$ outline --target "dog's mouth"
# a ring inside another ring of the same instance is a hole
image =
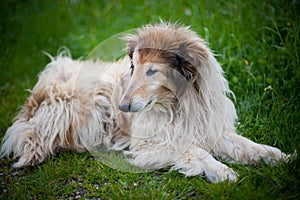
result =
[[[151,99],[150,100],[146,105],[143,110],[151,110],[153,105],[154,105],[154,101],[155,100]]]
[[[119,106],[119,109],[124,112],[139,112],[143,110],[151,110],[151,109],[155,103],[155,97],[152,97],[146,104],[144,100],[143,102],[142,100],[132,103],[128,103],[130,104],[122,102],[121,102]]]
[[[146,106],[150,105],[153,101],[152,98],[147,104]]]

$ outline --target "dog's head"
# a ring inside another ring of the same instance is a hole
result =
[[[197,89],[194,83],[197,78],[198,68],[202,66],[205,62],[209,54],[209,50],[202,39],[198,37],[196,33],[192,31],[187,27],[178,26],[170,24],[163,23],[161,24],[147,26],[137,30],[136,35],[128,35],[124,38],[127,42],[126,50],[131,60],[130,73],[130,82],[123,96],[119,106],[120,110],[127,112],[136,112],[146,109],[150,109],[154,107],[161,108],[172,105],[187,91],[188,87],[194,87],[195,91]]]

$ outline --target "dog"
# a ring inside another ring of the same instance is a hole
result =
[[[11,127],[7,131],[2,142],[1,157],[7,157],[12,156],[20,159],[12,166],[21,167],[41,162],[46,158],[61,150],[73,150],[78,152],[93,151],[97,145],[103,144],[109,148],[123,150],[132,156],[130,162],[140,168],[152,170],[169,167],[173,170],[177,170],[187,176],[201,175],[206,177],[209,182],[237,181],[238,174],[225,164],[217,159],[222,158],[239,163],[248,164],[256,164],[262,161],[271,164],[281,161],[285,161],[290,157],[277,148],[257,143],[237,134],[235,124],[237,116],[233,102],[228,96],[233,95],[220,65],[203,39],[188,27],[176,24],[162,22],[157,24],[147,25],[124,37],[127,55],[123,58],[115,62],[73,60],[67,51],[55,57],[51,57],[51,61],[39,75],[39,79],[26,103],[20,111]]]

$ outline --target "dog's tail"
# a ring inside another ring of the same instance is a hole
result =
[[[110,121],[107,115],[108,110],[105,110],[105,105],[110,105],[106,98],[97,103],[102,104],[103,109],[95,108],[94,95],[94,88],[97,77],[86,75],[79,77],[81,72],[81,65],[79,61],[74,61],[68,57],[64,56],[60,56],[51,59],[53,60],[39,76],[39,80],[31,92],[31,95],[11,126],[7,131],[3,139],[0,154],[1,158],[13,154],[14,158],[21,157],[13,167],[21,167],[27,165],[32,165],[36,163],[41,162],[48,156],[53,154],[57,149],[69,149],[81,152],[86,150],[86,147],[92,144],[101,143],[106,127],[105,123]]]

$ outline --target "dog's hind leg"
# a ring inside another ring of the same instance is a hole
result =
[[[105,122],[109,122],[109,118],[106,113],[105,105],[109,105],[108,99],[103,98],[99,98],[96,105],[94,96],[95,84],[97,81],[97,73],[82,73],[80,77],[78,75],[80,71],[82,63],[74,61],[69,58],[60,56],[52,61],[40,75],[39,80],[31,92],[31,95],[12,125],[7,131],[2,141],[2,145],[0,153],[0,157],[9,156],[13,154],[14,158],[20,157],[19,161],[13,167],[21,167],[27,165],[32,165],[36,163],[41,162],[48,156],[53,154],[60,149],[74,150],[80,152],[85,151],[88,146],[95,145],[102,142],[103,133],[105,132]],[[89,75],[94,74],[94,76]]]

